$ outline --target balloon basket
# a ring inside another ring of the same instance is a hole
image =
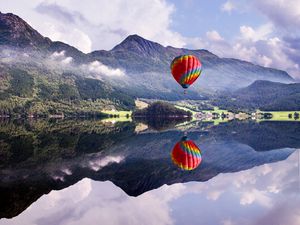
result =
[[[183,93],[185,96],[187,94],[187,90],[185,89]]]

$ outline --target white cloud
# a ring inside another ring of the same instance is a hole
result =
[[[53,55],[50,56],[50,60],[51,59],[55,61],[58,61],[64,65],[70,64],[73,60],[73,58],[71,57],[66,57],[65,55],[65,51],[56,52],[58,51],[55,52],[51,54]]]
[[[222,223],[220,224],[225,225],[233,225],[237,224],[235,223],[230,219],[226,219],[220,222]]]
[[[242,36],[246,39],[250,39],[250,40],[254,38],[255,36],[255,32],[253,28],[248,26],[241,26],[240,28],[240,32]]]
[[[44,23],[44,24],[39,30],[43,35],[49,37],[54,41],[61,41],[73,46],[85,53],[87,53],[91,52],[92,48],[92,43],[88,35],[82,31],[76,28],[73,28],[66,25],[57,25],[47,22]]]
[[[72,171],[68,168],[65,168],[61,170],[64,174],[68,175],[72,175]]]
[[[108,156],[103,158],[97,159],[97,158],[88,162],[88,167],[95,171],[97,171],[106,166],[112,163],[119,163],[124,160],[124,157],[122,156]]]
[[[235,7],[234,3],[230,1],[226,1],[221,7],[221,11],[227,12],[230,13],[235,9]]]
[[[221,36],[216,30],[214,30],[206,32],[206,36],[209,40],[214,41],[222,41],[224,40]]]
[[[276,26],[280,26],[284,30],[288,29],[292,29],[294,28],[299,29],[300,23],[300,0],[288,0],[290,1],[282,0],[265,0],[263,1],[259,0],[255,0],[254,2],[254,6],[271,20]]]
[[[62,207],[62,204],[64,204],[64,199],[72,200],[73,204],[79,202],[87,197],[90,193],[92,189],[91,183],[91,179],[84,178],[75,185],[72,186],[67,189],[65,189],[58,191],[52,191],[49,195],[49,201],[47,205],[46,203],[46,207],[48,207],[48,209],[58,207]],[[76,192],[76,198],[74,198],[73,192]]]
[[[207,32],[205,38],[191,38],[186,40],[192,44],[194,48],[204,48],[209,50],[221,57],[229,57],[236,58],[252,62],[264,66],[285,70],[295,77],[300,77],[299,64],[289,55],[294,55],[294,58],[300,58],[300,54],[298,54],[294,47],[274,34],[274,27],[271,23],[267,23],[255,28],[245,25],[240,26],[240,33],[230,41],[226,40],[215,30]]]
[[[247,192],[245,192],[241,195],[240,204],[246,206],[244,205],[249,205],[254,203],[255,202],[260,204],[263,206],[267,207],[271,207],[272,203],[272,201],[270,197],[268,197],[264,191],[259,191],[254,189],[254,190]]]
[[[124,70],[117,68],[116,69],[114,68],[109,67],[96,60],[92,62],[87,65],[83,65],[81,66],[84,70],[86,69],[91,72],[94,73],[107,76],[124,76],[125,74]]]
[[[87,3],[80,0],[76,0],[72,1],[66,0],[57,1],[53,0],[48,0],[46,3],[42,0],[35,0],[27,3],[16,0],[12,0],[5,3],[0,2],[0,7],[4,8],[7,12],[12,12],[17,14],[45,36],[47,36],[56,41],[62,41],[74,46],[85,52],[90,52],[91,50],[110,49],[123,40],[129,35],[133,34],[137,34],[151,40],[156,41],[164,45],[170,45],[180,47],[185,45],[184,39],[179,33],[175,32],[171,29],[172,17],[175,9],[174,5],[164,0],[146,0],[142,1],[136,0],[129,1],[113,0],[108,1],[104,0],[91,0]]]
[[[256,29],[252,28],[253,27],[243,25],[243,26],[240,27],[240,32],[243,39],[253,41],[266,40],[272,32],[273,31],[273,27],[271,24],[267,23],[268,24],[264,24]]]
[[[207,199],[216,201],[221,195],[223,192],[221,191],[212,191],[207,194]]]

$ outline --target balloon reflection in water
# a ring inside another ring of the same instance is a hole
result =
[[[177,142],[173,149],[171,154],[172,160],[177,166],[184,170],[193,170],[199,166],[202,160],[201,151],[193,141],[188,139],[185,135],[179,142]]]

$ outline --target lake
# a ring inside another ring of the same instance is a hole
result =
[[[115,123],[98,120],[4,120],[0,121],[0,224],[45,224],[163,224],[248,225],[283,224],[293,225],[300,224],[300,170],[299,166],[300,132],[300,122],[269,122],[237,121],[217,124],[198,121],[148,121],[144,123],[130,122]]]

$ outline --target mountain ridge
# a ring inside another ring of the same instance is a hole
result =
[[[89,55],[98,52],[104,53],[105,52],[114,52],[127,50],[136,52],[141,53],[145,53],[149,56],[155,55],[155,52],[162,52],[171,51],[171,55],[174,54],[178,54],[188,52],[194,52],[199,54],[203,54],[205,57],[209,56],[218,59],[222,59],[228,61],[236,60],[241,63],[247,63],[250,65],[262,67],[268,69],[285,72],[289,79],[294,80],[293,78],[288,75],[285,71],[267,67],[265,67],[243,60],[231,58],[223,58],[216,55],[205,49],[195,49],[197,50],[182,48],[177,48],[170,46],[165,47],[159,43],[148,40],[136,34],[130,35],[125,38],[122,42],[118,44],[109,51],[101,50],[96,50],[86,54],[83,53],[75,47],[63,42],[59,41],[52,41],[48,37],[44,37],[37,31],[21,18],[15,14],[9,13],[4,14],[0,12],[0,26],[2,25],[12,31],[16,32],[16,35],[11,38],[21,37],[21,33],[17,30],[21,28],[22,32],[27,31],[23,34],[24,38],[28,38],[31,34],[33,40],[37,39],[41,42],[36,42],[34,41],[22,43],[24,45],[23,48],[27,44],[30,46],[39,47],[34,45],[35,44],[39,45],[40,43],[44,41],[43,45],[49,45],[50,50],[56,50],[54,46],[60,45],[60,48],[56,49],[64,50],[68,48],[77,49],[76,50],[83,55]],[[8,44],[17,45],[16,47],[21,46],[17,41],[21,41],[18,38],[15,42],[8,42]],[[12,26],[7,26],[8,23]],[[1,35],[0,40],[3,39]],[[0,42],[0,45],[4,43]],[[154,49],[154,52],[150,51]],[[52,48],[50,47],[52,44]],[[72,56],[72,54],[69,55]]]
[[[258,109],[270,111],[294,111],[300,110],[300,83],[282,84],[284,83],[262,80],[257,80],[250,85],[227,95],[223,94],[224,97],[216,100],[215,104],[217,104],[228,109],[234,109],[247,110],[251,109],[254,110]]]
[[[0,13],[0,30],[6,32],[0,32],[0,45],[3,49],[7,48],[18,49],[15,58],[18,59],[18,54],[30,54],[26,59],[27,64],[21,61],[23,69],[30,74],[36,71],[41,71],[39,76],[47,79],[51,76],[68,85],[72,85],[77,82],[70,82],[65,74],[72,74],[76,77],[99,80],[115,90],[133,97],[169,100],[178,100],[185,99],[204,100],[212,97],[216,97],[219,92],[226,91],[233,92],[248,86],[257,80],[268,80],[273,82],[288,83],[292,83],[296,81],[285,71],[264,67],[242,60],[230,58],[221,58],[207,50],[203,49],[198,49],[194,50],[169,46],[165,47],[157,42],[150,41],[136,34],[130,35],[109,51],[103,50],[92,51],[86,54],[74,47],[65,43],[58,41],[52,41],[48,38],[45,38],[19,17],[13,14],[4,14]],[[170,73],[170,63],[174,57],[183,54],[192,54],[198,57],[201,61],[203,65],[203,70],[201,75],[197,81],[189,88],[186,95],[182,95],[182,88],[174,80]],[[0,61],[2,68],[6,69],[17,66],[14,60],[8,61],[4,59]],[[45,64],[45,59],[53,59],[53,57],[59,57],[62,62],[67,58],[67,63],[63,65],[59,60],[52,62],[51,67]],[[124,76],[110,76],[108,72],[116,70],[123,71]],[[53,65],[60,65],[58,70],[53,71]],[[0,86],[0,96],[2,91],[6,91]],[[19,30],[14,37],[14,31]],[[7,83],[11,79],[7,76]],[[77,87],[73,90],[77,92]],[[39,55],[36,58],[34,54]]]
[[[19,47],[24,48],[22,47],[44,48],[50,45],[51,41],[48,37],[43,37],[39,32],[34,29],[25,21],[18,16],[14,14],[10,13],[4,14],[0,12],[0,45],[5,44],[11,45],[15,45],[15,47]]]

